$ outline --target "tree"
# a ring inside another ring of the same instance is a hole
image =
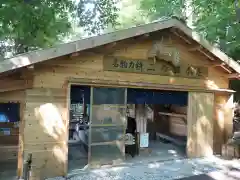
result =
[[[4,56],[11,51],[13,55],[26,52],[40,48],[43,48],[51,46],[62,41],[64,37],[69,36],[72,32],[72,19],[78,19],[78,26],[89,27],[85,29],[91,32],[98,32],[110,23],[114,26],[116,23],[116,14],[118,9],[114,7],[114,0],[96,0],[91,3],[97,8],[88,11],[92,16],[84,14],[87,1],[81,0],[76,4],[71,0],[9,0],[7,1],[3,1],[0,5],[0,54]],[[93,15],[95,15],[100,19],[94,19]]]
[[[126,1],[122,0],[119,4],[121,11],[119,11],[118,16],[118,21],[119,23],[116,28],[119,29],[129,28],[130,27],[139,25],[144,24],[148,22],[148,18],[142,14],[139,8],[140,4],[140,1],[138,0],[128,0]]]
[[[89,35],[94,34],[98,34],[102,32],[108,25],[114,26],[118,24],[117,21],[118,15],[117,13],[119,9],[116,7],[117,1],[118,0],[80,0],[80,1],[77,6],[77,14],[79,18],[79,25],[85,29],[85,30]]]
[[[167,17],[176,16],[180,18],[185,18],[185,14],[183,13],[185,8],[185,3],[184,5],[185,0],[140,0],[141,2],[140,9],[145,12],[148,17],[152,20],[156,20],[163,17]]]
[[[188,3],[190,4],[192,11],[191,13],[193,17],[193,23],[195,30],[212,43],[216,44],[224,51],[229,55],[236,59],[240,59],[240,27],[237,19],[234,1],[230,0],[174,0],[141,0],[141,10],[145,12],[151,20],[155,20],[163,16],[176,16],[182,18],[187,21],[189,17],[186,11],[189,9]]]

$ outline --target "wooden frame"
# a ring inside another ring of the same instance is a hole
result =
[[[146,86],[144,87],[143,83],[133,83],[135,84],[129,83],[129,84],[118,82],[118,84],[110,81],[109,80],[107,84],[106,82],[99,80],[94,80],[81,79],[69,78],[68,83],[68,88],[72,87],[70,86],[72,85],[76,85],[89,86],[91,89],[91,95],[94,93],[92,92],[94,87],[100,87],[125,88],[125,101],[127,101],[127,88],[131,88],[146,89],[150,89],[167,90],[164,88],[159,88],[159,86],[150,86],[152,87]],[[90,164],[89,160],[91,157],[91,146],[89,146],[88,159],[88,164]],[[90,112],[90,124],[92,120],[92,109]],[[90,102],[92,105],[93,97],[93,96],[90,96]],[[171,88],[171,90],[178,91],[180,90],[177,88]],[[89,133],[89,143],[91,139],[91,133]],[[181,91],[186,91],[186,89],[181,89]],[[89,127],[90,132],[91,132],[91,128],[92,126]],[[204,90],[202,90],[198,90],[201,92]],[[107,144],[105,143],[100,143],[103,144]],[[188,121],[187,117],[186,120]],[[205,90],[205,91],[209,91],[207,90]],[[127,104],[127,102],[124,103]],[[100,145],[99,143],[98,145]],[[126,111],[126,108],[125,109]],[[68,121],[69,123],[69,120]]]
[[[67,81],[67,82],[73,84],[71,85],[77,84],[75,85],[79,84],[87,86],[100,87],[117,87],[128,88],[147,89],[166,90],[180,91],[197,92],[213,92],[213,93],[217,92],[230,93],[234,93],[235,91],[227,89],[207,89],[196,87],[181,85],[160,84],[151,83],[135,82],[119,81],[107,80],[103,80],[97,79],[97,80],[82,78],[69,78]]]
[[[109,86],[96,85],[88,84],[84,84],[80,81],[78,82],[73,82],[75,83],[69,82],[67,84],[67,110],[68,114],[67,123],[67,127],[66,125],[67,130],[69,129],[70,111],[70,107],[71,101],[70,97],[71,87],[72,85],[76,85],[89,86],[90,88],[90,104],[92,105],[93,103],[93,88],[96,87],[108,87],[117,88],[119,87],[109,85]],[[92,143],[91,142],[91,135],[92,127],[90,124],[89,129],[89,133],[88,140],[89,144],[88,149],[88,164],[91,164],[90,160],[91,158],[91,144],[98,145],[102,145],[109,144],[108,142]],[[127,90],[126,87],[124,91],[125,103],[125,110],[126,112],[127,94]],[[118,127],[122,126],[124,127],[127,125],[125,124],[123,125],[104,125],[104,127]],[[89,119],[91,125],[92,119],[92,115],[93,109],[92,111],[92,106],[89,106],[91,107]],[[66,175],[68,171],[68,161],[67,161],[65,169],[66,169]],[[67,134],[67,140],[68,142],[69,135],[69,131]],[[121,153],[124,153],[123,159],[125,160],[125,151]],[[125,134],[125,128],[123,128],[123,134]],[[94,125],[94,127],[98,127],[96,126],[102,127],[98,125]],[[113,143],[110,144],[115,144],[115,140]],[[68,151],[67,154],[66,152],[67,156],[68,156]],[[68,159],[67,157],[66,159]]]
[[[66,142],[68,142],[69,136],[69,126],[70,114],[71,98],[71,84],[69,83],[65,83],[67,88],[66,90],[67,98],[66,104],[67,110],[67,114],[66,125],[67,133]],[[66,156],[67,162],[65,164],[65,173],[67,176],[68,170],[68,144],[67,146],[67,150],[66,154],[67,158]]]

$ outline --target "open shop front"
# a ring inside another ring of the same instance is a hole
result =
[[[71,103],[69,128],[68,167],[70,172],[77,169],[85,168],[88,166],[94,167],[109,164],[118,164],[126,161],[139,160],[143,160],[150,157],[156,160],[166,160],[185,157],[186,152],[187,132],[187,114],[188,92],[167,91],[113,87],[93,87],[89,86],[71,85]]]

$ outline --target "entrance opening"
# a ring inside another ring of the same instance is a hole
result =
[[[89,147],[88,143],[89,129],[90,104],[90,87],[84,86],[72,85],[70,91],[70,108],[69,129],[68,151],[68,172],[69,172],[75,169],[81,169],[85,167],[88,163],[88,151]]]
[[[17,171],[17,164],[19,141],[19,133],[20,111],[20,104],[18,103],[0,103],[0,156],[0,179],[16,179],[17,175],[16,173]]]
[[[138,133],[139,149],[140,149],[139,154],[141,156],[137,156],[136,160],[141,160],[145,157],[151,157],[155,160],[167,160],[172,159],[181,158],[185,157],[186,152],[187,132],[187,108],[188,94],[187,92],[165,91],[156,90],[136,89],[128,89],[127,92],[128,97],[127,101],[128,105],[127,116],[130,117],[136,121],[136,132]],[[131,156],[126,156],[127,160],[131,160],[132,152],[129,147],[125,147],[129,150],[125,152]]]
[[[112,87],[90,87],[86,86],[72,85],[70,97],[71,103],[69,129],[69,151],[68,158],[69,172],[77,169],[81,169],[88,165],[92,167],[97,167],[108,164],[119,164],[125,160],[130,161],[149,160],[149,156],[153,161],[160,160],[164,160],[177,159],[185,157],[187,137],[187,110],[188,92],[167,91]]]

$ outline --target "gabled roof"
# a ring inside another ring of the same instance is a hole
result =
[[[170,28],[174,28],[184,33],[188,37],[195,41],[202,47],[206,49],[211,54],[219,59],[224,64],[233,69],[234,73],[238,75],[240,74],[240,65],[220,50],[209,43],[205,40],[200,37],[197,33],[193,31],[182,22],[176,19],[168,19],[143,25],[123,30],[121,30],[97,36],[79,40],[73,42],[62,44],[52,48],[41,50],[34,51],[27,53],[18,55],[0,62],[0,73],[26,66],[30,65],[50,59],[70,54],[80,51],[92,48],[110,43],[121,40],[153,32]]]

